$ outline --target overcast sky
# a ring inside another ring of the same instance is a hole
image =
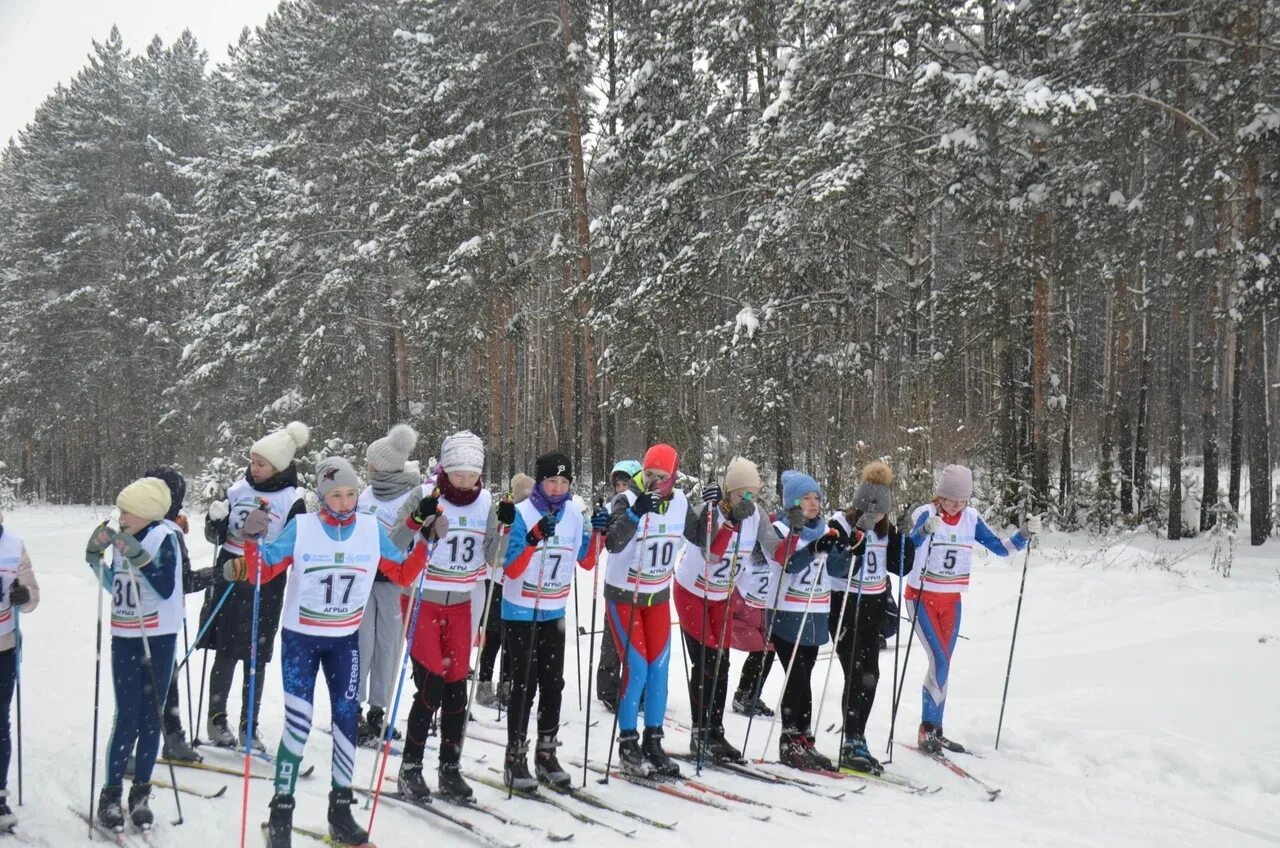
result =
[[[68,82],[87,62],[93,40],[104,41],[114,23],[119,26],[126,46],[135,54],[141,52],[156,33],[169,44],[188,27],[209,54],[211,63],[225,58],[227,45],[236,41],[243,26],[257,27],[277,7],[279,0],[0,0],[0,144],[5,143],[31,120],[36,109],[59,82]]]

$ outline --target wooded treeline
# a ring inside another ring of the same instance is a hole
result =
[[[677,444],[692,475],[711,474],[739,451],[774,473],[793,464],[815,473],[836,500],[849,494],[861,462],[888,455],[905,482],[948,460],[979,466],[984,502],[1009,515],[1047,508],[1062,527],[1148,522],[1175,537],[1209,527],[1219,492],[1248,509],[1255,543],[1271,530],[1271,468],[1280,446],[1269,424],[1279,373],[1280,0],[1072,0],[1056,3],[900,0],[290,0],[214,69],[191,36],[132,55],[113,30],[72,83],[54,91],[0,159],[1,453],[26,494],[57,500],[103,500],[151,461],[180,461],[192,474],[293,417],[358,446],[405,419],[422,431],[424,460],[447,432],[469,426],[487,439],[493,483],[555,445],[571,451],[588,480],[656,438]],[[1183,522],[1184,478],[1204,481],[1199,521]]]

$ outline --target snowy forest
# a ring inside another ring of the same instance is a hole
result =
[[[740,452],[774,473],[793,465],[813,472],[836,502],[849,495],[862,462],[888,456],[904,480],[952,459],[976,465],[985,506],[1011,515],[1046,510],[1056,526],[1100,530],[1143,522],[1174,539],[1209,528],[1224,496],[1261,544],[1272,528],[1271,466],[1280,449],[1268,412],[1280,399],[1280,0],[1122,0],[290,0],[214,67],[191,35],[131,53],[116,30],[94,43],[78,76],[54,90],[0,156],[0,452],[17,495],[61,502],[103,502],[150,463],[177,461],[193,477],[241,460],[253,439],[295,417],[313,426],[313,450],[356,452],[398,420],[414,424],[428,446],[466,426],[487,440],[492,485],[554,446],[572,453],[586,485],[658,438],[679,447],[690,475],[709,475]],[[1184,483],[1201,489],[1199,522],[1184,514]]]

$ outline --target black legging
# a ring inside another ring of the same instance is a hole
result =
[[[242,666],[242,694],[240,728],[245,728],[248,719],[250,664],[248,660],[240,660],[225,652],[215,652],[209,683],[209,714],[210,718],[226,714],[228,697],[232,686],[236,666]],[[256,676],[257,695],[254,699],[254,725],[255,729],[259,726],[258,717],[262,702],[261,693],[265,680],[266,660],[259,658]]]
[[[743,665],[737,690],[741,700],[753,697],[759,697],[774,662],[775,654],[773,650],[750,652]]]
[[[403,756],[405,762],[422,762],[425,743],[431,728],[432,718],[439,709],[441,743],[439,753],[440,763],[457,763],[460,756],[460,744],[465,726],[468,688],[466,679],[447,683],[441,676],[429,673],[426,667],[414,660],[412,664],[416,691],[409,713]]]
[[[844,673],[845,685],[842,696],[845,711],[844,732],[846,737],[865,736],[866,724],[873,705],[880,675],[879,664],[879,643],[880,627],[886,611],[885,601],[889,594],[863,595],[859,606],[856,593],[849,593],[847,599],[842,592],[832,592],[828,630],[835,641],[835,649]],[[836,635],[838,612],[841,604],[845,604],[844,625],[840,634]],[[856,656],[854,652],[855,631],[857,635]]]
[[[6,789],[12,748],[10,725],[10,715],[11,705],[16,685],[16,647],[0,653],[0,790]]]
[[[164,717],[163,731],[166,735],[172,733],[181,733],[183,729],[179,697],[179,688],[178,684],[179,676],[177,666],[171,676],[170,685],[166,699]]]
[[[706,647],[689,633],[682,630],[690,662],[690,678],[688,683],[693,725],[699,728],[706,726],[714,729],[722,726],[729,676],[729,660],[726,651],[720,652],[710,647]],[[718,665],[719,681],[715,682]],[[710,702],[714,690],[714,703]],[[717,662],[718,655],[721,659]]]
[[[492,681],[495,663],[502,647],[503,635],[503,623],[501,615],[502,595],[502,587],[494,583],[489,589],[488,617],[486,622],[484,643],[479,655],[479,681]],[[499,683],[509,678],[505,654],[499,672]]]
[[[509,620],[505,622],[504,644],[512,683],[508,720],[508,743],[517,744],[527,739],[527,727],[535,693],[538,697],[537,730],[540,737],[555,737],[558,731],[564,682],[565,638],[565,618],[539,622]]]
[[[773,641],[778,660],[789,673],[782,699],[781,724],[784,731],[809,733],[812,710],[811,676],[818,654],[818,645],[796,646],[775,636]],[[794,668],[790,665],[794,653]]]

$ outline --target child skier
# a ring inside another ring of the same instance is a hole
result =
[[[901,537],[887,518],[891,508],[893,473],[887,464],[876,461],[864,467],[849,511],[834,516],[851,536],[856,528],[866,533],[864,547],[845,579],[835,581],[832,590],[828,626],[845,678],[842,701],[844,713],[844,732],[839,759],[840,768],[880,774],[883,766],[869,751],[865,738],[865,728],[874,700],[879,679],[879,639],[887,618],[894,615],[887,574],[898,570]],[[829,558],[848,557],[849,552],[829,554]]]
[[[332,779],[328,813],[329,833],[335,843],[366,843],[369,834],[355,823],[350,811],[357,730],[359,656],[358,627],[378,570],[403,587],[412,583],[423,568],[427,546],[418,544],[407,553],[395,544],[374,515],[356,510],[360,481],[352,465],[342,457],[328,457],[317,464],[316,473],[320,512],[296,516],[271,543],[258,543],[272,522],[263,509],[250,514],[242,526],[246,554],[223,565],[226,579],[266,585],[290,569],[294,572],[286,587],[281,635],[283,684],[286,709],[285,726],[276,756],[275,787],[268,828],[268,848],[290,848],[294,791],[305,745],[311,728],[316,675],[322,669],[330,695],[333,728]],[[416,515],[434,515],[434,498],[421,498]]]
[[[184,619],[181,560],[175,531],[163,520],[172,503],[167,485],[158,478],[142,478],[125,487],[118,496],[119,532],[104,524],[95,529],[86,548],[86,560],[101,576],[103,588],[111,595],[111,666],[116,708],[113,728],[107,750],[107,775],[98,799],[97,816],[102,826],[118,832],[123,830],[122,784],[129,755],[134,754],[133,782],[128,797],[129,817],[136,828],[148,830],[154,818],[149,808],[150,781],[159,748],[161,702],[174,668],[176,637]]]
[[[905,598],[912,610],[915,632],[930,660],[922,691],[922,719],[918,733],[918,746],[923,752],[936,754],[944,749],[963,753],[964,747],[944,736],[943,721],[951,657],[958,637],[963,596],[970,579],[973,547],[978,543],[1001,558],[1023,549],[1040,529],[1040,516],[1030,516],[1022,528],[1007,540],[997,535],[968,503],[973,493],[973,472],[964,465],[949,465],[943,469],[933,502],[919,507],[913,513],[910,541],[915,548],[911,570],[906,579]]]
[[[295,452],[309,441],[309,428],[297,421],[254,442],[249,451],[250,461],[243,478],[230,486],[224,499],[209,504],[204,535],[210,542],[220,546],[214,566],[221,568],[228,560],[245,555],[244,521],[266,501],[269,506],[269,526],[262,541],[270,542],[279,537],[288,521],[306,512],[294,462]],[[223,603],[201,646],[216,651],[209,680],[209,712],[206,729],[211,744],[228,748],[244,747],[248,716],[253,597],[252,587],[237,584]],[[263,586],[260,595],[256,678],[263,681],[265,666],[271,659],[286,588],[284,580]],[[237,665],[242,665],[242,695],[239,740],[228,725],[227,702]],[[218,580],[208,593],[200,619],[203,627],[226,588],[226,583]],[[256,731],[260,726],[255,714],[253,747],[260,751],[266,750]],[[254,704],[256,711],[262,703],[259,697]]]
[[[503,623],[501,610],[503,581],[502,560],[505,556],[505,551],[493,562],[483,586],[487,600],[487,612],[482,612],[483,632],[479,633],[480,647],[478,663],[479,679],[475,698],[482,706],[507,708],[511,685],[508,658],[504,650],[500,667],[498,686],[496,692],[492,681],[496,662],[503,644]],[[535,485],[534,478],[519,472],[511,478],[511,498],[516,507],[529,497]]]
[[[12,831],[18,822],[8,803],[8,775],[12,751],[10,711],[17,679],[18,653],[18,614],[24,616],[34,610],[39,602],[40,592],[27,551],[21,537],[4,525],[4,516],[0,512],[0,831]]]
[[[460,771],[461,744],[467,718],[467,679],[474,631],[471,600],[473,587],[496,553],[499,538],[498,523],[511,524],[515,507],[506,500],[495,509],[492,494],[481,485],[485,451],[481,439],[469,431],[462,431],[445,438],[434,480],[440,514],[441,531],[428,561],[411,648],[416,693],[410,710],[399,779],[400,792],[412,801],[427,802],[432,795],[422,775],[424,746],[436,711],[440,711],[438,793],[448,800],[466,802],[474,795]]]
[[[616,715],[619,732],[619,765],[624,771],[645,776],[680,777],[679,767],[662,749],[664,715],[666,710],[671,627],[669,597],[672,574],[687,542],[700,547],[704,537],[697,517],[684,493],[675,487],[679,459],[674,447],[658,443],[647,450],[642,462],[643,471],[632,480],[629,489],[614,498],[606,538],[608,554],[604,590],[609,626],[624,668]],[[642,748],[636,728],[643,696],[645,727]]]
[[[830,607],[830,577],[843,578],[847,573],[849,560],[825,555],[848,548],[851,538],[838,521],[824,522],[821,517],[823,491],[813,478],[794,469],[782,473],[783,499],[787,509],[774,523],[776,531],[786,537],[770,554],[766,548],[762,551],[777,582],[770,605],[770,639],[787,675],[781,705],[780,761],[794,767],[833,770],[832,762],[816,750],[810,726],[812,715],[811,675],[820,648],[828,639],[827,619]]]
[[[615,644],[610,637],[600,641],[600,657],[597,665],[596,680],[596,689],[598,698],[611,712],[616,710],[620,680],[620,661]],[[642,470],[640,463],[634,460],[621,460],[615,464],[610,475],[610,482],[615,496],[631,489],[632,481]]]
[[[675,573],[675,603],[691,664],[688,685],[693,718],[692,754],[699,755],[705,743],[705,754],[714,762],[739,762],[743,756],[724,736],[723,719],[729,673],[727,618],[729,614],[731,588],[754,549],[760,521],[755,505],[763,485],[755,464],[737,456],[727,465],[722,486],[714,484],[704,491],[704,514],[698,518],[705,532],[707,511],[711,512],[713,525],[708,560],[699,546],[687,545]]]
[[[378,571],[359,628],[360,662],[360,700],[368,704],[368,712],[358,715],[358,741],[363,745],[380,741],[384,735],[386,709],[391,701],[400,654],[403,625],[401,610],[402,589]],[[401,509],[407,503],[415,503],[430,492],[422,483],[421,475],[410,470],[408,458],[417,441],[417,431],[405,424],[396,424],[384,437],[371,442],[366,451],[368,483],[357,501],[362,510],[373,512],[384,529],[391,532]]]
[[[595,547],[592,543],[591,526],[602,531],[609,519],[604,509],[597,512],[588,528],[582,512],[573,505],[571,492],[572,470],[569,457],[556,451],[536,458],[535,485],[529,498],[518,505],[504,562],[502,613],[504,625],[504,644],[512,686],[508,718],[508,739],[504,768],[504,784],[520,791],[535,791],[539,781],[567,788],[572,780],[556,758],[565,654],[565,606],[576,574],[575,563],[588,570],[595,567]],[[535,694],[539,695],[535,764],[537,779],[530,775],[527,764],[527,728]]]

